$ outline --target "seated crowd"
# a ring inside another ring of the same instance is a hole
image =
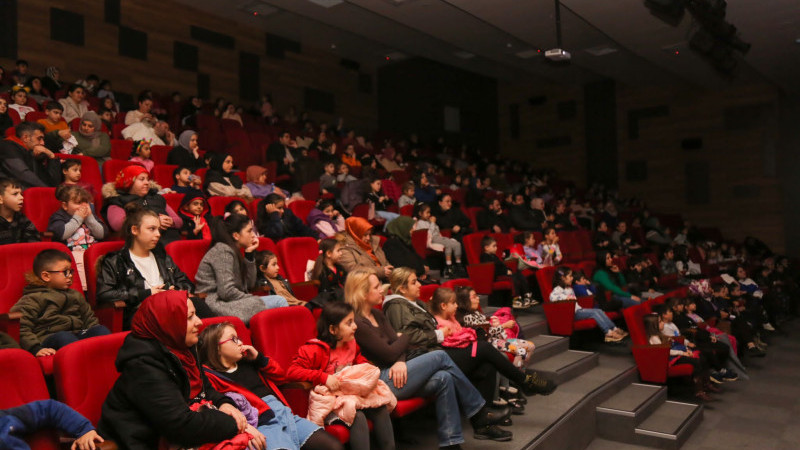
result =
[[[370,142],[342,124],[319,124],[290,110],[281,116],[266,97],[253,112],[219,99],[211,106],[194,97],[182,103],[178,94],[162,100],[147,90],[138,97],[137,108],[122,114],[109,84],[92,76],[72,85],[63,85],[54,66],[43,80],[27,75],[27,63],[20,61],[10,92],[0,98],[0,129],[7,137],[0,144],[0,244],[39,242],[43,238],[62,243],[70,253],[48,248],[35,256],[22,297],[10,310],[21,314],[18,341],[2,338],[0,346],[18,347],[44,358],[79,340],[112,333],[98,319],[82,291],[95,291],[98,306],[121,302],[123,330],[131,330],[117,356],[118,379],[106,398],[98,429],[79,421],[66,430],[80,437],[72,448],[92,448],[105,437],[127,448],[156,448],[161,437],[182,448],[229,441],[260,448],[337,449],[342,444],[323,428],[334,423],[349,427],[351,449],[395,448],[391,411],[401,401],[421,397],[434,399],[439,447],[458,448],[464,441],[461,416],[468,417],[476,439],[511,440],[511,414],[523,414],[530,395],[553,393],[554,382],[525,367],[536,347],[525,337],[514,315],[541,303],[574,302],[574,321],[592,320],[609,344],[630,338],[620,312],[661,299],[643,321],[649,345],[670,345],[670,364],[691,364],[696,397],[707,401],[718,384],[746,376],[744,358],[765,356],[764,337],[798,309],[797,269],[753,237],[741,245],[708,236],[683,221],[672,231],[637,200],[622,200],[599,184],[583,191],[527,164],[488,156],[474,149],[422,144],[417,136]],[[317,337],[300,346],[287,368],[242,340],[232,322],[222,322],[200,331],[202,319],[225,316],[247,323],[263,311],[297,305],[305,306],[317,316]],[[206,149],[194,126],[208,120],[232,126],[279,130],[257,164],[237,170],[236,159],[245,156]],[[264,248],[290,238],[317,240],[319,253],[306,264],[305,281],[313,284],[313,295],[283,277],[279,262],[299,257]],[[23,214],[27,189],[52,188],[56,204],[43,231]],[[484,315],[471,271],[486,264],[492,283],[505,283],[507,295],[489,296],[497,311]],[[190,273],[179,267],[166,245],[187,240],[206,241],[207,249]],[[310,384],[308,417],[296,417],[279,387],[290,381]],[[86,251],[100,242],[122,242],[98,260],[94,279],[83,263]],[[333,407],[335,396],[357,397],[356,408]],[[89,165],[101,169],[106,183],[82,177]],[[168,186],[156,182],[157,171],[169,164]],[[589,244],[576,255],[571,242],[580,234]],[[128,150],[126,165],[111,150],[117,144]],[[169,146],[167,157],[155,161],[156,146]],[[14,424],[3,419],[15,411],[0,412],[0,427]],[[369,393],[353,386],[367,381]],[[435,285],[423,298],[422,285]]]

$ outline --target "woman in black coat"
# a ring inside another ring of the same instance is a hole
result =
[[[149,296],[165,290],[172,290],[194,291],[194,286],[185,274],[181,271],[159,243],[158,222],[158,215],[151,211],[135,206],[129,206],[123,230],[126,240],[125,246],[120,250],[106,254],[99,262],[97,281],[97,301],[102,302],[124,301],[126,305],[123,318],[123,326],[127,329],[134,314],[141,303]],[[206,317],[211,313],[206,310],[205,304],[201,302],[201,316]],[[139,261],[138,265],[133,261],[132,254]]]
[[[426,278],[429,269],[426,265],[426,261],[418,255],[412,245],[411,236],[415,228],[415,223],[413,219],[407,216],[399,216],[387,225],[387,230],[388,238],[382,247],[387,259],[393,267],[408,267],[414,270],[421,282]]]
[[[102,436],[112,439],[123,449],[159,449],[159,440],[163,437],[172,445],[188,448],[230,439],[243,432],[249,433],[253,438],[250,442],[254,448],[263,449],[267,446],[264,436],[250,425],[231,399],[215,391],[199,367],[196,346],[201,323],[185,291],[165,291],[146,299],[134,316],[131,333],[126,338],[117,355],[116,368],[121,373],[104,402],[98,430]]]

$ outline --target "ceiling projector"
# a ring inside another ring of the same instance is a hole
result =
[[[554,48],[556,49],[545,50],[545,58],[549,59],[549,60],[558,62],[563,61],[569,61],[571,58],[571,54],[565,50],[558,48]]]

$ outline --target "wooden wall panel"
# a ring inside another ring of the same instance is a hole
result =
[[[211,98],[224,97],[239,103],[238,56],[241,51],[259,55],[261,93],[271,93],[277,109],[284,110],[292,106],[302,111],[304,87],[310,87],[334,93],[337,107],[334,114],[310,113],[313,120],[334,122],[339,116],[345,116],[348,125],[372,132],[377,125],[377,96],[358,92],[358,74],[341,67],[337,55],[303,45],[301,54],[287,52],[285,60],[266,57],[265,30],[245,28],[239,24],[182,5],[161,0],[121,1],[121,25],[145,32],[148,36],[148,60],[144,62],[118,55],[118,26],[104,22],[103,2],[95,0],[26,0],[19,3],[19,57],[27,59],[34,74],[43,74],[45,67],[52,65],[60,67],[64,80],[80,79],[91,73],[112,80],[113,89],[135,95],[141,90],[150,89],[160,94],[178,91],[187,96],[196,93],[196,72],[173,68],[173,48],[175,39],[194,45],[199,49],[198,72],[209,74]],[[85,47],[80,47],[49,40],[49,10],[51,6],[82,14],[85,19]],[[235,37],[235,49],[224,49],[190,39],[191,24]],[[0,58],[0,65],[13,68],[13,61]],[[360,72],[374,75],[374,71],[362,67]]]
[[[512,84],[500,82],[498,86],[499,140],[500,155],[513,156],[533,163],[536,168],[553,168],[565,178],[573,180],[580,186],[584,186],[586,178],[586,164],[583,92],[581,87],[554,85],[544,85],[538,82],[531,82],[527,84]],[[569,135],[571,142],[567,145],[544,149],[537,148],[537,140],[550,139]],[[511,138],[510,107],[513,103],[518,105],[520,129],[519,139]],[[575,101],[575,118],[559,120],[559,102]],[[545,96],[547,100],[543,104],[529,105],[528,98]]]

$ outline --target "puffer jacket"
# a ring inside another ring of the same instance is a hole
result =
[[[202,400],[211,401],[217,408],[227,403],[236,406],[233,400],[215,390],[201,370],[203,387],[197,398],[190,398],[190,381],[179,359],[157,340],[145,339],[129,334],[117,354],[116,368],[120,375],[105,400],[97,432],[105,438],[113,439],[122,449],[139,450],[159,448],[159,438],[163,437],[172,444],[185,448],[198,447],[202,444],[219,442],[234,437],[238,432],[235,420],[230,416],[216,409],[202,408],[197,412],[190,410],[190,405]]]
[[[150,289],[145,289],[145,279],[134,265],[127,247],[107,254],[98,262],[99,266],[97,281],[97,296],[98,302],[113,302],[119,300],[124,301],[126,305],[123,317],[123,324],[125,329],[129,328],[130,321],[141,302],[152,294]],[[180,270],[160,244],[153,250],[160,274],[165,284],[164,289],[174,288],[176,290],[182,290],[194,292],[194,286],[187,276]]]
[[[20,341],[22,348],[36,354],[42,347],[42,342],[51,335],[63,331],[76,331],[88,329],[99,324],[90,306],[81,293],[72,289],[62,290],[52,289],[40,284],[29,284],[24,288],[23,295],[9,311],[22,313],[20,320]]]
[[[405,336],[409,336],[409,349],[407,353],[407,360],[425,353],[443,348],[438,341],[436,330],[438,326],[436,319],[427,310],[424,303],[420,301],[412,302],[400,295],[388,295],[383,302],[383,312],[393,329]]]
[[[136,203],[145,209],[150,210],[160,215],[168,215],[166,198],[159,194],[161,187],[151,179],[149,192],[143,197],[125,192],[121,192],[116,189],[113,182],[104,184],[101,190],[103,198],[103,205],[101,211],[103,219],[113,227],[115,226],[109,219],[109,208],[115,206],[124,209],[127,204],[132,203]],[[180,233],[179,228],[184,224],[176,222],[173,227],[165,230],[160,230],[161,236],[161,243],[165,245],[169,243],[180,239]]]

